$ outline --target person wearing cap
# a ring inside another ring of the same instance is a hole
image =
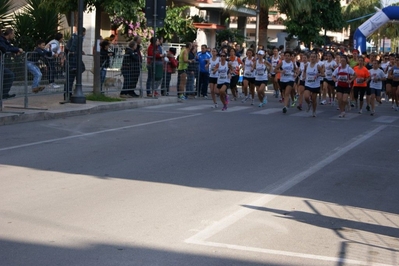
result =
[[[262,107],[267,104],[267,97],[265,94],[265,89],[267,85],[268,81],[268,74],[272,67],[272,65],[266,60],[265,59],[265,51],[260,49],[257,53],[257,58],[255,64],[255,85],[257,92],[258,98],[260,102],[259,107]]]
[[[166,72],[165,77],[162,81],[161,90],[161,95],[163,96],[167,96],[169,95],[170,83],[172,74],[175,73],[178,65],[178,62],[175,57],[176,52],[176,48],[172,47],[167,51],[166,57],[164,59],[164,69],[166,69]]]

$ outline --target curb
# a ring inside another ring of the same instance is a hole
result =
[[[30,111],[25,113],[23,109],[19,109],[4,116],[0,117],[0,125],[7,125],[19,123],[29,122],[63,118],[67,117],[92,114],[111,111],[115,111],[138,108],[142,107],[158,105],[162,104],[175,103],[179,100],[175,97],[166,97],[168,98],[148,99],[141,99],[129,101],[119,102],[103,103],[105,102],[93,102],[89,101],[85,105],[75,104],[70,104],[66,105],[68,110],[57,109],[42,111]]]

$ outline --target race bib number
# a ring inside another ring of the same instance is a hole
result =
[[[332,73],[334,73],[330,70],[332,69],[327,70],[325,73],[327,78],[328,77],[332,77]]]
[[[288,77],[293,75],[293,72],[290,70],[284,70],[284,76]]]
[[[359,85],[360,84],[364,83],[364,79],[362,78],[357,78],[356,81]]]
[[[257,75],[259,76],[263,76],[264,72],[265,74],[264,70],[257,70]]]
[[[347,82],[348,80],[348,76],[346,75],[340,75],[338,78],[339,81],[343,82]]]
[[[316,76],[312,75],[311,76],[307,76],[307,82],[311,83],[316,82]]]
[[[252,72],[245,72],[244,75],[249,77],[252,76]]]

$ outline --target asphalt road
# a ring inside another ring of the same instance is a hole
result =
[[[399,174],[397,169],[399,157],[399,113],[392,110],[388,104],[380,105],[374,118],[365,112],[361,115],[352,110],[346,118],[338,118],[338,111],[333,106],[320,106],[316,119],[291,107],[285,116],[281,111],[282,106],[269,93],[269,104],[264,108],[233,101],[226,112],[212,109],[210,100],[196,99],[180,103],[0,127],[0,265],[9,265],[399,265]]]

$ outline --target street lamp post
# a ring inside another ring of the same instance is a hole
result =
[[[86,103],[86,99],[83,93],[82,88],[82,54],[83,32],[83,20],[84,4],[84,0],[79,0],[78,7],[78,39],[76,55],[76,72],[77,70],[76,77],[76,85],[73,96],[71,98],[71,103],[75,103],[84,104]]]

